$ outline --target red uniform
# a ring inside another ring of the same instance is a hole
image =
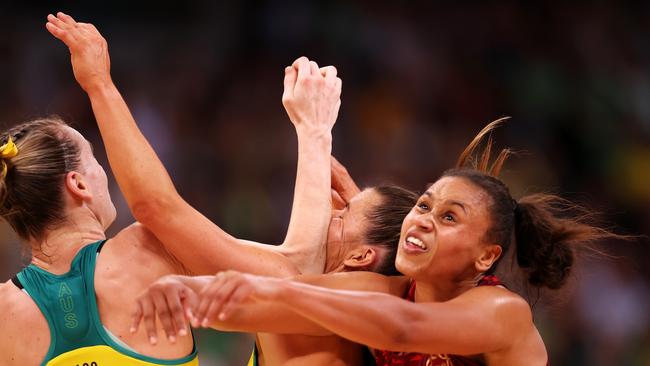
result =
[[[442,354],[434,355],[429,355],[420,353],[408,352],[397,352],[376,350],[375,355],[376,365],[379,366],[482,366],[484,363],[475,359],[463,356]],[[502,284],[498,278],[494,275],[485,276],[479,281],[478,286],[497,286]],[[413,281],[407,296],[407,300],[414,301],[415,297],[415,281]]]

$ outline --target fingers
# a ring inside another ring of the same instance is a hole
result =
[[[299,79],[303,79],[310,75],[311,73],[311,67],[309,63],[309,61],[306,57],[302,57],[297,60],[296,60],[292,66],[296,68],[298,71],[298,77]]]
[[[57,18],[69,25],[74,26],[76,23],[74,19],[70,16],[62,12],[58,12],[57,14]]]
[[[137,331],[142,320],[143,315],[142,306],[139,300],[137,301],[136,302],[136,308],[132,315],[132,320],[130,329],[130,333],[134,333]]]
[[[48,22],[47,24],[46,22],[46,29],[56,38],[62,41],[66,44],[68,44],[67,39],[66,40],[67,33],[63,30],[52,23]]]
[[[336,67],[329,65],[331,66],[326,66],[319,69],[320,74],[327,79],[332,79],[336,78],[337,74],[337,70]]]
[[[155,309],[153,303],[150,301],[146,300],[141,303],[142,307],[143,317],[145,328],[150,343],[154,345],[157,344],[157,330],[155,320]]]
[[[46,25],[47,30],[55,37],[60,40],[64,42],[68,47],[72,47],[76,40],[75,34],[78,33],[74,26],[51,14],[49,14],[47,18],[48,22]]]
[[[309,65],[310,73],[312,76],[321,76],[318,64],[314,61],[309,61]]]
[[[198,318],[194,315],[194,309],[198,309],[199,300],[198,295],[194,291],[190,289],[190,290],[184,292],[181,301],[186,319],[193,323],[198,322]],[[181,333],[179,330],[179,334]]]
[[[249,295],[251,291],[249,287],[237,287],[232,294],[228,300],[224,305],[219,313],[217,313],[218,319],[225,322],[236,309]]]
[[[331,181],[332,187],[347,204],[354,196],[360,193],[360,189],[356,184],[345,167],[332,156],[331,157]],[[338,107],[340,107],[340,101]]]
[[[345,208],[347,204],[347,203],[336,190],[332,189],[331,190],[332,208],[336,210],[341,210]]]
[[[196,319],[192,323],[193,326],[196,327],[202,326],[202,323],[205,319],[205,315],[207,313],[212,301],[211,296],[211,292],[213,288],[218,288],[221,284],[225,275],[225,272],[220,272],[215,276],[213,281],[205,286],[199,293],[200,301],[195,314],[194,314]]]
[[[210,303],[199,309],[205,311],[198,314],[197,315],[201,321],[201,327],[208,327],[213,320],[216,319],[216,316],[220,311],[224,303],[228,301],[233,291],[235,290],[237,281],[230,281],[226,280],[227,274],[224,274],[221,281],[212,285],[204,292],[202,292],[202,302]]]
[[[66,29],[70,27],[69,25],[62,20],[52,14],[49,14],[47,17],[48,22],[51,23],[59,28],[64,29]]]
[[[167,337],[170,342],[173,343],[176,341],[176,330],[174,324],[172,320],[172,316],[165,297],[163,294],[157,291],[152,292],[152,297],[156,312]]]
[[[144,322],[145,330],[151,344],[157,344],[157,336],[158,332],[157,328],[156,317],[157,316],[170,343],[175,343],[177,335],[183,336],[188,334],[187,323],[184,314],[196,304],[196,299],[191,296],[192,290],[179,281],[172,276],[164,277],[153,284],[138,297],[132,319],[130,331],[133,333],[137,332],[140,323]],[[184,304],[185,300],[188,304]]]
[[[292,97],[296,82],[298,74],[296,68],[289,66],[285,68],[284,86],[284,90],[282,98],[283,102],[288,101]]]
[[[180,291],[174,296],[165,296],[166,304],[169,310],[170,318],[170,322],[173,326],[174,333],[172,334],[173,340],[171,338],[169,333],[167,333],[170,340],[173,343],[177,334],[184,337],[187,333],[186,325],[184,314],[184,309],[181,303]]]
[[[53,36],[62,41],[67,45],[70,46],[74,38],[71,33],[66,30],[70,27],[66,23],[51,14],[49,14],[47,18],[49,23],[46,23],[46,28]]]

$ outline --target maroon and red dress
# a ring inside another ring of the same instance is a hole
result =
[[[482,366],[484,363],[472,358],[457,355],[441,354],[433,355],[411,352],[399,352],[375,350],[375,356],[376,366]],[[502,284],[498,278],[494,275],[489,275],[484,277],[479,281],[478,286],[497,286]],[[415,280],[411,285],[406,299],[413,302],[415,298]]]

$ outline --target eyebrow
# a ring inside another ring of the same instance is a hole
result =
[[[454,200],[448,200],[444,202],[444,204],[455,205],[460,207],[464,212],[464,213],[468,213],[467,212],[465,205],[462,202]],[[426,191],[422,194],[430,198],[434,197],[430,191]]]
[[[454,205],[459,206],[466,215],[467,211],[465,207],[461,202],[453,200],[449,200],[444,203],[446,203],[452,205]]]

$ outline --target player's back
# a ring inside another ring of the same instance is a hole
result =
[[[173,344],[160,334],[159,346],[151,346],[143,330],[132,335],[128,330],[134,297],[152,281],[163,275],[178,272],[178,267],[165,252],[156,238],[137,223],[123,230],[113,239],[88,245],[80,250],[70,265],[70,271],[63,274],[53,274],[32,266],[27,267],[13,280],[0,285],[0,320],[4,334],[0,342],[0,364],[9,366],[18,365],[24,366],[41,365],[93,364],[129,366],[159,365],[159,359],[174,360],[174,365],[196,365],[192,337],[184,337]]]

